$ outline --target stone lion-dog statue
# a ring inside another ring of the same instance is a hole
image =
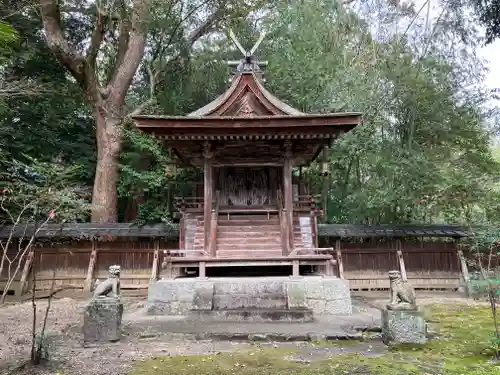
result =
[[[394,270],[389,271],[390,288],[390,300],[388,305],[386,306],[388,310],[417,310],[416,300],[416,296],[414,288],[405,280],[403,280],[400,271]]]
[[[93,298],[101,297],[105,297],[118,298],[120,295],[120,277],[121,267],[118,265],[113,265],[108,268],[109,275],[107,279],[100,283],[97,279],[93,293]]]

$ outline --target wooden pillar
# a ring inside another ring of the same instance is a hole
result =
[[[186,224],[185,216],[184,212],[181,212],[181,216],[182,214],[179,224],[179,248],[180,250],[184,250],[185,248],[185,222]]]
[[[328,159],[328,145],[324,145],[322,152],[322,162],[321,169],[323,178],[322,197],[322,203],[323,207],[324,219],[325,221],[327,218],[327,208],[328,202],[329,184]]]
[[[288,255],[293,249],[293,241],[294,237],[293,228],[293,199],[292,176],[292,170],[293,164],[292,155],[292,151],[291,149],[292,145],[290,141],[285,142],[284,164],[283,171],[284,203],[284,207],[286,211],[286,219],[287,232],[289,236],[288,241]]]
[[[205,142],[204,147],[204,214],[204,251],[208,254],[210,250],[209,247],[210,239],[211,217],[213,194],[213,168],[212,163],[213,153],[211,150],[211,145],[209,142]]]
[[[407,275],[404,260],[402,252],[402,248],[401,241],[400,239],[396,239],[396,246],[398,261],[401,274],[403,280],[406,281],[407,281]]]
[[[158,275],[159,263],[158,265],[159,259],[159,249],[160,245],[159,243],[159,239],[155,239],[154,242],[154,250],[153,257],[152,272],[150,282],[151,283],[155,283],[158,279]]]
[[[337,264],[338,268],[339,276],[340,279],[344,279],[344,269],[342,256],[341,251],[341,241],[340,239],[336,239],[335,243],[335,247],[337,259]]]
[[[299,277],[300,275],[300,264],[298,259],[294,259],[292,263],[292,276],[295,277]]]
[[[455,241],[457,248],[457,253],[460,265],[461,273],[461,280],[463,284],[464,290],[466,293],[466,295],[469,295],[469,284],[470,278],[467,263],[463,253],[462,246],[461,242],[460,244],[460,239],[455,240]]]
[[[206,278],[206,262],[199,262],[199,278]]]
[[[92,240],[91,244],[92,244],[91,252],[89,262],[87,273],[84,285],[84,291],[87,292],[91,292],[92,287],[93,285],[94,275],[94,271],[96,262],[97,254],[97,242],[96,240]]]

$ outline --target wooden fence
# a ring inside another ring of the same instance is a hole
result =
[[[416,289],[457,289],[464,283],[458,247],[455,242],[435,241],[399,241],[348,243],[337,240],[334,245],[337,251],[338,265],[337,275],[350,281],[351,290],[366,290],[385,289],[389,287],[387,274],[389,270],[399,269]],[[122,267],[121,283],[123,289],[136,289],[147,288],[150,281],[160,276],[160,266],[163,249],[174,249],[179,246],[176,242],[143,239],[139,241],[122,240],[112,241],[79,241],[35,248],[32,268],[35,272],[37,289],[50,289],[55,271],[55,287],[89,288],[94,279],[106,279],[108,267],[114,263]],[[11,288],[16,291],[21,287],[20,282],[23,266]],[[24,290],[30,288],[31,276],[26,278]],[[0,280],[2,289],[6,281],[5,272]]]
[[[388,271],[393,270],[400,270],[416,289],[458,289],[463,282],[463,278],[458,245],[453,241],[404,241],[396,239],[387,241],[373,241],[357,243],[347,243],[337,240],[335,246],[337,253],[337,257],[342,259],[340,269],[343,268],[343,277],[350,281],[351,289],[358,290],[383,289],[389,288]]]
[[[159,275],[152,272],[154,267],[158,271],[161,250],[178,248],[177,241],[149,240],[144,239],[133,241],[121,239],[113,241],[77,241],[60,244],[46,245],[34,248],[33,261],[30,270],[35,272],[36,284],[37,289],[45,290],[50,289],[53,281],[56,288],[66,287],[83,288],[89,289],[91,284],[97,279],[102,281],[108,277],[108,267],[114,264],[121,265],[121,288],[126,289],[136,289],[147,288],[151,278],[155,278]],[[32,274],[26,278],[26,282],[20,286],[24,265],[20,270],[11,288],[14,291],[31,289]],[[7,278],[7,268],[0,276],[0,288],[4,288]]]

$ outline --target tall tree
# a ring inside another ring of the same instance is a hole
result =
[[[129,2],[118,0],[104,4],[99,0],[86,7],[77,2],[73,4],[51,0],[40,0],[41,15],[48,46],[79,84],[92,108],[96,128],[97,160],[92,199],[92,222],[115,222],[118,216],[117,184],[119,176],[119,156],[122,145],[122,128],[125,120],[132,114],[139,114],[154,98],[155,82],[163,68],[170,62],[189,57],[189,48],[228,16],[236,12],[236,8],[226,1],[210,0],[195,1],[171,0],[133,0]],[[141,64],[144,68],[142,73],[149,82],[150,97],[134,108],[129,108],[126,102],[127,93],[134,84],[134,78]],[[83,23],[88,32],[83,36],[73,32],[72,25]],[[172,48],[174,41],[183,41],[177,45],[185,48]],[[248,6],[240,6],[237,11],[246,11]]]
[[[471,4],[472,4],[479,18],[480,23],[486,28],[486,43],[492,43],[496,39],[500,37],[500,0],[471,0]]]

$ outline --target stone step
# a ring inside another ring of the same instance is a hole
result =
[[[310,322],[314,321],[313,313],[312,309],[257,309],[251,309],[246,308],[242,309],[207,310],[190,310],[187,315],[187,319],[192,319],[198,321],[210,321],[259,322],[282,321],[302,323],[303,322]]]

